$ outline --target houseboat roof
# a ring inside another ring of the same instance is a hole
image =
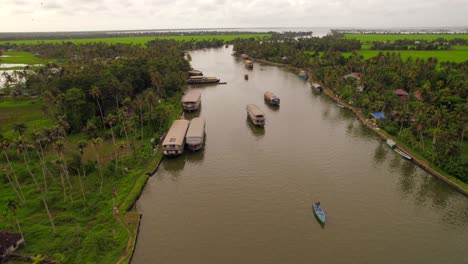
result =
[[[201,97],[201,93],[196,91],[191,91],[189,92],[183,96],[181,101],[184,103],[192,102],[196,102],[200,101]]]
[[[349,74],[342,76],[346,79],[351,78],[357,79],[360,79],[360,73],[358,72],[353,72]]]
[[[188,78],[193,80],[198,79],[219,79],[215,77],[199,76],[191,76]]]
[[[163,142],[163,145],[182,145],[183,142],[185,138],[185,135],[187,131],[189,125],[189,121],[185,120],[175,120],[167,133],[167,134]]]
[[[264,96],[270,99],[277,98],[278,98],[275,94],[269,91],[268,91],[264,93]]]
[[[321,85],[317,83],[312,83],[312,85],[314,88],[318,88],[322,86]]]
[[[265,115],[263,111],[262,111],[254,104],[248,104],[246,108],[248,112],[252,114],[252,115],[259,116],[263,116]]]
[[[407,96],[409,95],[408,92],[404,91],[406,90],[400,89],[398,89],[394,91],[395,94],[399,96]]]
[[[198,117],[197,118],[193,118],[190,122],[190,125],[187,132],[186,136],[187,138],[194,137],[200,137],[200,138],[204,136],[205,121],[204,118]]]
[[[202,74],[202,72],[198,70],[191,70],[189,71],[188,72],[188,73],[195,74]]]

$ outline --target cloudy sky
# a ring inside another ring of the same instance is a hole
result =
[[[25,31],[70,31],[95,30],[159,29],[233,27],[427,27],[450,26],[468,26],[468,0],[0,0],[0,32]]]

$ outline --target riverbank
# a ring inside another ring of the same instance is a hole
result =
[[[367,119],[360,109],[355,108],[336,96],[330,88],[324,88],[323,93],[329,96],[333,100],[343,105],[347,109],[351,110],[365,126],[375,132],[381,139],[385,140],[390,139],[398,143],[396,144],[411,156],[413,162],[430,174],[442,180],[459,191],[466,196],[468,196],[468,189],[466,186],[466,184],[454,177],[438,171],[439,169],[423,158],[411,149],[396,138],[391,136],[387,133],[372,123]]]

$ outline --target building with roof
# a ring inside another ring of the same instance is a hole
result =
[[[353,72],[349,74],[343,76],[344,79],[353,79],[357,81],[357,85],[356,88],[359,92],[363,92],[364,91],[364,87],[361,82],[361,73],[357,72]]]

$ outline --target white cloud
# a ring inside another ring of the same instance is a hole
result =
[[[468,2],[464,0],[392,0],[268,0],[110,0],[0,0],[0,32],[23,31],[53,31],[131,29],[169,28],[238,27],[311,27],[315,26],[346,27],[426,27],[449,26],[468,26]]]

